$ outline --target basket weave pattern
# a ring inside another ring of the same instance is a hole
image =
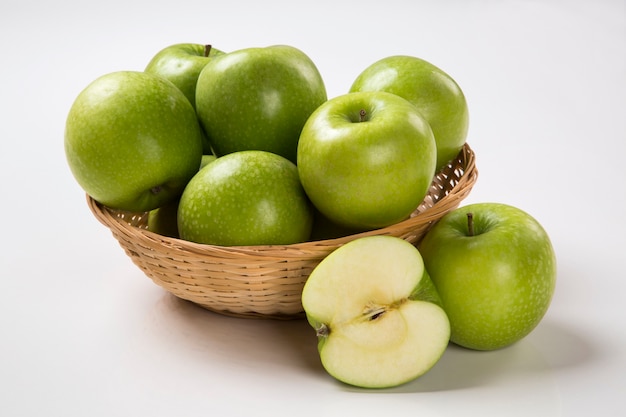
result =
[[[148,213],[133,213],[113,210],[103,206],[88,196],[87,202],[95,217],[108,228],[133,262],[158,285],[180,298],[193,302],[209,310],[224,314],[242,317],[287,319],[302,317],[301,292],[307,278],[318,263],[339,246],[357,238],[372,235],[392,235],[417,244],[435,221],[458,206],[470,192],[477,178],[474,153],[467,143],[456,159],[452,161],[435,176],[428,194],[409,219],[388,227],[341,238],[284,245],[223,247],[195,243],[159,235],[147,230]]]

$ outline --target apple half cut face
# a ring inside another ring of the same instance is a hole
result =
[[[312,272],[303,289],[302,302],[308,321],[316,331],[318,338],[318,349],[323,366],[330,375],[347,384],[368,388],[380,388],[396,386],[413,380],[429,371],[440,358],[448,345],[450,334],[450,325],[446,314],[440,304],[440,299],[426,271],[419,251],[407,241],[391,236],[370,236],[351,241],[330,254]]]

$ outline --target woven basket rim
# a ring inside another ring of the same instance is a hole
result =
[[[392,235],[417,245],[430,228],[444,215],[459,206],[461,202],[471,191],[478,175],[475,163],[475,155],[466,143],[457,156],[435,174],[427,195],[408,219],[388,227],[332,239],[316,240],[287,245],[233,246],[220,246],[197,243],[160,235],[146,229],[149,212],[135,213],[107,208],[87,195],[87,203],[97,220],[107,227],[132,261],[155,283],[177,297],[190,301],[216,313],[245,318],[290,319],[303,317],[301,298],[302,289],[312,270],[328,255],[342,245],[359,238],[372,235]]]
[[[210,252],[213,256],[221,253],[230,257],[235,254],[242,257],[251,257],[255,258],[267,254],[273,256],[279,255],[286,258],[299,258],[317,247],[339,246],[357,238],[376,235],[394,234],[394,231],[400,228],[407,230],[425,223],[438,220],[441,216],[442,211],[449,211],[451,206],[459,206],[452,199],[462,200],[470,191],[477,178],[478,173],[475,163],[475,154],[467,142],[459,154],[463,161],[464,171],[459,181],[450,192],[430,207],[403,221],[387,227],[330,239],[308,241],[286,245],[225,246],[197,243],[178,238],[164,236],[139,227],[132,226],[118,215],[122,211],[109,208],[98,202],[90,196],[86,195],[88,206],[99,222],[110,229],[115,229],[118,233],[131,234],[136,238],[155,246],[172,248],[174,250],[183,250],[201,255]],[[125,212],[129,216],[140,216],[146,214]]]

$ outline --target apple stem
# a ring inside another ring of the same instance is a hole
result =
[[[363,109],[361,109],[359,113],[360,121],[361,122],[365,122],[366,120],[367,112]]]
[[[206,44],[204,50],[204,57],[208,57],[212,48],[212,45],[208,44]]]
[[[468,235],[470,236],[474,236],[474,230],[473,213],[469,212],[467,213],[468,229]]]
[[[319,337],[326,337],[330,334],[330,330],[326,324],[322,324],[316,331],[316,336]]]

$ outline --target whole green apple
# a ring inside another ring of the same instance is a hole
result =
[[[466,140],[469,124],[469,113],[466,99],[459,85],[445,72],[431,63],[416,57],[400,55],[384,58],[374,63],[364,70],[355,80],[350,89],[351,92],[362,91],[386,91],[400,96],[408,100],[416,106],[431,126],[437,145],[438,152],[437,159],[437,169],[441,168],[458,155]]]
[[[198,80],[196,92],[196,105],[198,116],[217,157],[233,152],[245,150],[262,150],[275,153],[295,162],[298,138],[302,127],[311,113],[327,99],[326,91],[321,75],[311,59],[300,50],[290,46],[277,45],[263,48],[251,48],[239,50],[215,57],[203,68]]]
[[[298,148],[297,163],[303,187],[316,208],[333,223],[352,229],[363,230],[384,227],[406,219],[424,198],[434,177],[436,160],[436,146],[431,129],[416,107],[401,97],[385,92],[364,92],[347,94],[330,99],[319,107],[310,117],[301,132]]]
[[[169,46],[159,51],[151,60],[147,65],[144,71],[152,74],[157,75],[169,80],[181,90],[195,108],[195,96],[197,81],[200,73],[206,64],[214,57],[224,53],[210,45],[204,45],[192,43],[182,43]]]
[[[393,236],[370,236],[351,241],[340,247],[323,259],[313,271],[305,284],[302,294],[302,303],[309,323],[315,329],[318,339],[318,349],[323,367],[336,379],[357,386],[371,388],[391,387],[408,382],[424,374],[436,364],[448,345],[450,333],[450,325],[445,312],[440,305],[440,299],[426,270],[420,253],[411,243]]]
[[[529,334],[539,323],[549,307],[555,287],[556,277],[556,257],[548,235],[536,219],[518,208],[498,203],[478,203],[459,208],[447,214],[428,232],[419,246],[427,269],[440,295],[451,324],[451,340],[458,345],[477,350],[494,350],[513,344]]]
[[[64,145],[67,161],[74,176],[84,190],[97,201],[112,208],[139,212],[151,210],[179,197],[187,183],[198,170],[202,154],[201,130],[194,109],[181,91],[169,81],[145,72],[121,71],[101,76],[86,87],[75,100],[70,110],[66,121]]]
[[[252,150],[235,152],[219,158],[203,168],[194,176],[185,189],[180,200],[178,212],[178,228],[181,238],[194,242],[226,246],[289,244],[306,241],[310,236],[313,218],[313,209],[300,183],[296,166],[285,158],[269,152]]]

